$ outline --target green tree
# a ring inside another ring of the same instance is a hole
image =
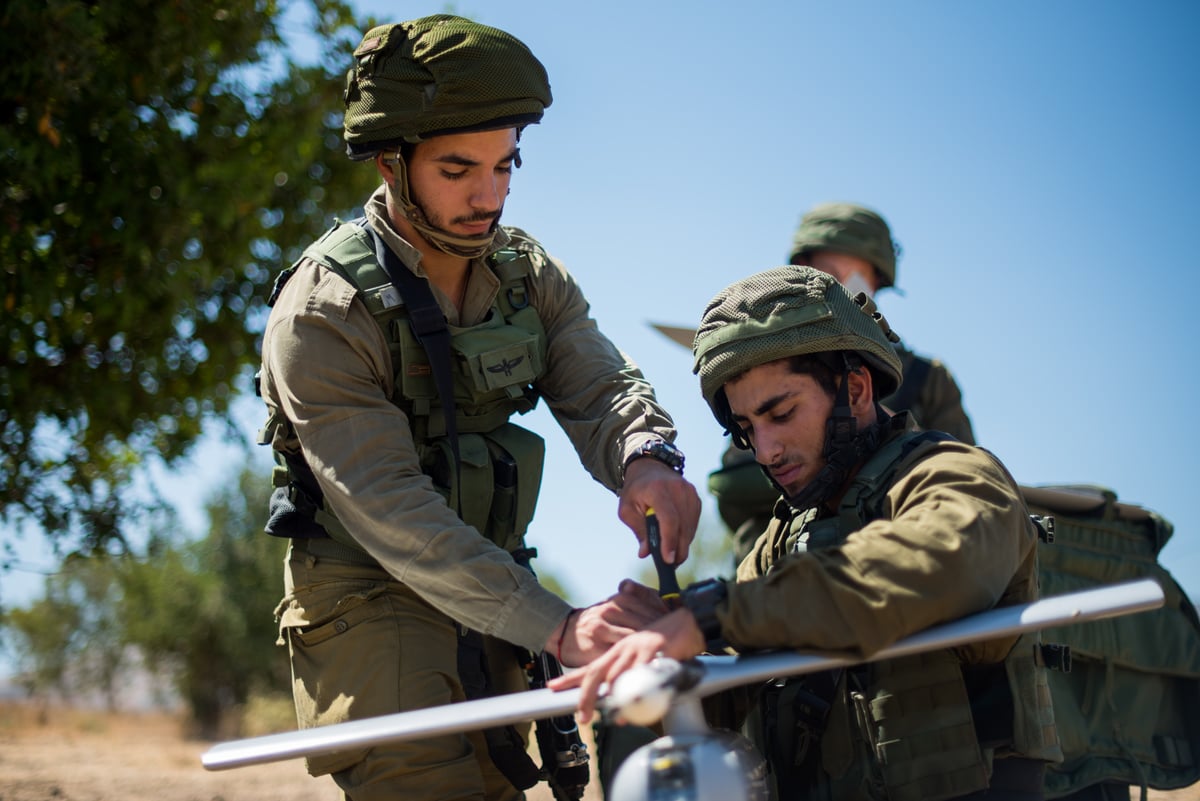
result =
[[[215,736],[228,713],[246,702],[253,692],[289,692],[289,668],[285,653],[274,645],[277,635],[273,611],[282,593],[282,562],[287,542],[262,533],[270,488],[259,465],[247,464],[235,482],[218,490],[206,507],[210,529],[202,539],[179,543],[170,531],[153,536],[145,558],[130,562],[122,577],[122,590],[118,611],[128,642],[137,646],[149,668],[169,678],[187,705],[199,734]]]
[[[117,681],[126,662],[125,646],[121,624],[116,615],[114,599],[118,590],[117,566],[111,558],[100,556],[92,558],[73,557],[66,560],[59,571],[45,579],[42,597],[27,607],[7,611],[2,621],[15,656],[19,682],[30,695],[47,699],[52,695],[68,697],[80,692],[94,690],[101,692],[111,708],[115,703]]]
[[[228,485],[218,488],[205,506],[209,530],[200,538],[181,530],[173,511],[155,517],[144,553],[68,557],[59,572],[46,579],[43,596],[26,607],[6,610],[1,621],[6,645],[15,656],[21,682],[31,695],[68,697],[84,690],[100,690],[113,702],[119,676],[134,654],[147,669],[170,684],[184,701],[198,734],[214,736],[227,717],[254,694],[281,695],[290,691],[288,661],[283,651],[274,645],[277,635],[273,611],[282,593],[282,562],[287,542],[262,533],[270,488],[261,465],[249,459]]]
[[[360,28],[341,0],[313,0],[308,31],[300,14],[286,16],[276,0],[133,0],[103,4],[86,0],[8,0],[0,10],[0,307],[0,523],[35,523],[60,549],[95,551],[120,543],[135,505],[127,489],[149,453],[172,463],[186,453],[208,418],[227,419],[232,397],[247,385],[265,315],[265,297],[271,277],[333,220],[360,205],[376,178],[344,157],[340,135],[342,78]],[[307,50],[305,64],[288,56],[297,50]]]

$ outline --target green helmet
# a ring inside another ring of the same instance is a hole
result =
[[[506,32],[456,16],[441,14],[371,29],[354,52],[356,63],[346,76],[344,134],[350,158],[362,161],[403,142],[414,143],[438,134],[516,127],[538,122],[553,100],[545,68],[522,42]]]
[[[901,248],[892,238],[888,224],[877,212],[859,205],[847,203],[824,203],[813,208],[803,216],[794,236],[790,261],[795,264],[800,262],[806,254],[821,250],[829,250],[847,253],[861,258],[874,265],[882,277],[881,288],[895,285],[897,272],[896,264]]]
[[[851,351],[859,355],[872,372],[877,397],[887,397],[899,387],[902,375],[901,362],[893,346],[899,339],[865,292],[853,297],[831,276],[812,267],[785,266],[758,273],[728,286],[708,304],[695,337],[693,373],[699,374],[702,394],[719,421],[726,425],[717,397],[726,383],[751,368],[789,356]]]

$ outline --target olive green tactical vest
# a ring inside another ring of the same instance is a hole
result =
[[[1003,664],[976,668],[963,665],[953,649],[926,653],[831,673],[825,680],[834,690],[818,727],[810,732],[812,703],[805,694],[806,677],[769,686],[748,732],[773,759],[778,798],[801,792],[805,797],[871,801],[938,801],[988,788],[992,759],[997,756],[1020,756],[1054,762],[1061,760],[1040,640],[1036,634],[1017,639]],[[764,545],[774,544],[759,554],[763,572],[786,553],[831,548],[871,521],[882,517],[885,496],[897,476],[948,437],[938,432],[918,431],[890,437],[855,475],[834,516],[815,520],[816,510],[794,515],[782,500]],[[997,698],[990,702],[981,697],[980,686],[992,689]],[[896,415],[893,430],[901,427],[907,415]],[[984,732],[1003,732],[981,743]],[[793,754],[780,754],[781,745]]]
[[[534,513],[542,472],[544,444],[539,435],[508,422],[511,415],[531,411],[539,398],[533,384],[544,373],[547,348],[545,330],[535,309],[529,305],[527,279],[541,250],[535,242],[514,234],[509,246],[487,257],[487,263],[502,282],[492,309],[480,324],[464,327],[450,325],[454,407],[461,463],[456,471],[444,413],[428,354],[412,332],[406,303],[377,260],[371,233],[359,223],[339,223],[306,250],[303,257],[320,263],[352,283],[386,337],[395,374],[392,400],[407,416],[423,471],[464,520],[506,551],[518,548]],[[329,509],[318,509],[315,520],[337,541],[351,546],[355,542]],[[275,484],[295,482],[296,476],[277,467]]]

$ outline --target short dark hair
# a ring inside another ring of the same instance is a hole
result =
[[[837,385],[835,369],[825,360],[816,354],[802,354],[787,357],[786,361],[792,373],[810,375],[827,394],[832,397],[836,393]]]

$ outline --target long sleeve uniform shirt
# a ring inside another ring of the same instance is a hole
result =
[[[769,555],[776,539],[787,536],[787,526],[775,525],[738,569],[738,583],[729,585],[728,600],[717,609],[724,637],[737,649],[785,647],[851,651],[868,655],[900,639],[934,625],[997,606],[1027,602],[1037,597],[1036,558],[1037,536],[1015,482],[993,456],[975,447],[949,440],[938,445],[899,476],[886,492],[883,517],[851,533],[841,545],[810,552],[788,554],[773,564]],[[972,664],[1002,661],[1012,640],[975,644],[961,650],[964,661]]]
[[[311,260],[304,260],[275,301],[263,339],[261,390],[270,412],[285,415],[295,433],[292,441],[272,443],[276,448],[300,447],[327,501],[358,545],[391,574],[444,613],[467,626],[534,650],[540,649],[569,609],[566,602],[536,583],[531,574],[457,516],[421,471],[407,416],[389,400],[394,390],[394,369],[383,332],[347,280]],[[592,476],[611,490],[619,490],[624,462],[647,438],[675,439],[674,425],[637,367],[598,330],[580,287],[558,260],[534,257],[529,296],[547,333],[547,367],[536,386]],[[472,260],[461,318],[453,302],[430,284],[450,325],[470,326],[481,321],[491,307],[501,283],[482,260]],[[382,186],[365,207],[368,220],[407,267],[423,277],[418,250],[402,239],[388,220]],[[503,229],[497,234],[493,252],[511,241]]]

